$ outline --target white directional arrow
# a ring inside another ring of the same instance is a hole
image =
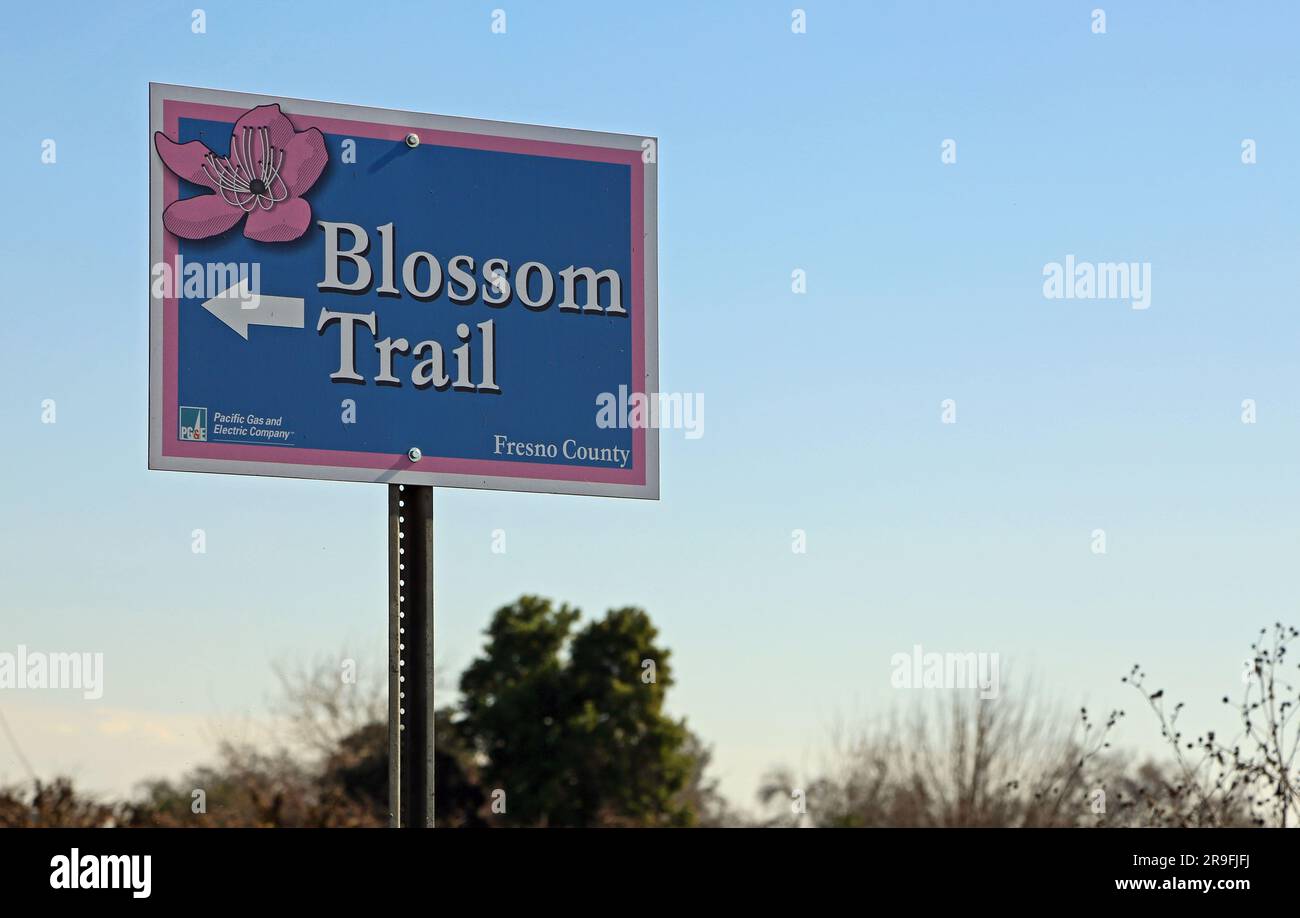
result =
[[[204,308],[247,341],[249,325],[295,328],[304,328],[304,299],[251,293],[248,286],[248,280],[245,276],[238,283],[203,303]]]

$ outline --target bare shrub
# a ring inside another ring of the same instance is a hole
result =
[[[800,786],[789,770],[772,771],[760,791],[760,801],[769,806],[803,796],[805,813],[798,813],[795,806],[769,820],[768,825],[915,827],[1058,826],[1082,824],[1091,812],[1090,793],[1100,785],[1109,765],[1106,735],[1122,713],[1115,710],[1102,723],[1093,722],[1085,709],[1073,725],[1052,706],[1036,700],[1032,693],[983,699],[973,692],[952,692],[945,700],[894,714],[881,726],[836,733],[824,773]]]
[[[1294,826],[1300,818],[1300,775],[1295,766],[1300,737],[1296,715],[1300,700],[1296,685],[1287,679],[1287,650],[1300,634],[1296,628],[1279,624],[1261,630],[1251,645],[1238,701],[1225,694],[1221,702],[1233,708],[1241,730],[1228,742],[1209,729],[1191,735],[1181,726],[1186,704],[1179,702],[1167,708],[1164,689],[1151,690],[1139,664],[1122,679],[1139,691],[1156,718],[1172,757],[1172,766],[1147,775],[1146,783],[1135,788],[1137,806],[1144,811],[1143,824],[1169,826]]]

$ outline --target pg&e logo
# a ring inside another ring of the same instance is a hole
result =
[[[207,409],[203,407],[195,407],[179,406],[179,439],[183,441],[195,441],[206,442],[208,438]]]

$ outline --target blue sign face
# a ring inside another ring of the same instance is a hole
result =
[[[657,438],[646,409],[656,390],[655,141],[636,137],[480,122],[155,85],[152,89],[151,468],[645,497],[657,497]]]

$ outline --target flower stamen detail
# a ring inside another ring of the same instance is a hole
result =
[[[203,170],[227,204],[238,207],[245,212],[250,212],[256,207],[266,211],[289,196],[288,188],[279,173],[284,160],[284,151],[271,145],[268,128],[245,126],[238,142],[232,145],[234,157],[220,157],[210,151],[204,158]],[[261,151],[261,156],[257,157],[257,171],[253,169],[255,148]]]

